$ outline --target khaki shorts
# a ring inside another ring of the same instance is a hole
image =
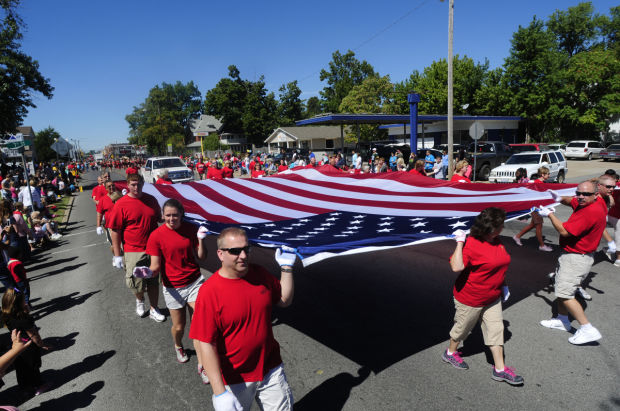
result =
[[[158,290],[159,284],[159,277],[145,279],[133,277],[133,271],[136,266],[150,266],[150,256],[143,252],[125,252],[124,256],[126,273],[125,281],[128,288],[135,292],[144,292],[153,287]]]
[[[504,330],[501,300],[499,299],[487,306],[481,307],[473,307],[465,305],[454,299],[456,311],[454,321],[454,325],[450,332],[450,337],[455,341],[464,341],[469,335],[477,322],[481,322],[481,328],[485,345],[490,346],[499,346],[504,344]]]
[[[617,217],[608,216],[607,219],[607,226],[610,227],[614,228],[614,240],[616,244],[620,244],[620,221]]]
[[[555,294],[557,298],[570,299],[574,298],[577,289],[590,271],[594,261],[593,256],[590,254],[565,253],[559,257],[555,280]]]

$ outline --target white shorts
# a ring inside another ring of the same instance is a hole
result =
[[[250,410],[254,399],[256,400],[261,410],[293,411],[293,402],[294,404],[292,393],[284,372],[282,363],[268,372],[263,381],[234,384],[225,387],[232,392],[241,404],[244,410]]]
[[[162,287],[166,306],[169,309],[183,309],[187,303],[195,302],[196,300],[199,289],[205,280],[201,275],[196,281],[184,287],[174,288]]]

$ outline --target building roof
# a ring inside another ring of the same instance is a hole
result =
[[[407,114],[376,114],[372,113],[350,114],[349,113],[335,114],[329,113],[296,122],[297,126],[323,124],[327,125],[342,124],[377,124],[392,125],[396,126],[404,124],[409,124],[411,117]],[[468,121],[485,120],[522,120],[522,118],[517,116],[477,116],[462,115],[458,116],[453,116],[454,120],[464,120]],[[447,121],[447,115],[438,115],[432,114],[430,115],[418,115],[418,122]]]
[[[16,128],[18,133],[22,133],[25,136],[34,136],[34,131],[32,127],[30,126],[21,126]]]
[[[317,139],[318,138],[323,138],[332,139],[341,137],[341,127],[332,125],[330,126],[322,126],[300,127],[293,126],[289,127],[279,127],[272,132],[265,141],[267,143],[273,141],[280,133],[284,133],[291,141]]]
[[[213,133],[218,132],[222,129],[222,124],[220,120],[213,116],[202,114],[199,118],[190,120],[190,128],[192,132],[196,135],[198,133]]]

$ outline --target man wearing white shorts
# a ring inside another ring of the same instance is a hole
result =
[[[177,361],[185,364],[189,359],[183,347],[182,341],[186,320],[186,306],[189,312],[190,320],[194,310],[194,304],[200,287],[204,281],[197,260],[205,260],[207,253],[205,241],[208,231],[205,227],[199,227],[183,220],[184,214],[184,209],[181,203],[175,199],[169,199],[163,204],[162,211],[164,224],[152,232],[147,243],[146,252],[151,258],[150,269],[154,274],[161,273],[165,303],[169,310],[172,323],[171,330]],[[200,345],[194,340],[194,345],[198,359],[198,371],[202,378],[204,383],[209,383],[203,370],[200,352]]]

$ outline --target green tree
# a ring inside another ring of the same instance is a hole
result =
[[[588,50],[595,40],[597,36],[596,28],[598,16],[593,15],[594,10],[591,2],[585,2],[573,7],[569,7],[567,11],[557,10],[548,18],[547,26],[551,33],[555,36],[559,50],[567,53],[569,57],[577,53]]]
[[[298,86],[297,80],[281,86],[279,90],[279,100],[277,112],[278,116],[278,125],[292,125],[297,120],[301,119],[303,114],[303,103],[300,98],[301,90]]]
[[[133,112],[125,117],[130,129],[130,142],[136,144],[147,145],[149,152],[165,154],[167,144],[172,144],[175,152],[183,152],[187,143],[193,140],[189,126],[189,120],[200,113],[201,107],[200,91],[191,80],[187,85],[180,82],[173,84],[163,83],[151,89],[148,96],[144,102],[134,108]]]
[[[501,67],[487,72],[480,88],[476,90],[473,98],[474,104],[474,109],[473,114],[486,115],[493,115],[497,116],[504,115],[511,115],[510,108],[511,99],[503,69]]]
[[[267,93],[263,76],[256,82],[247,82],[247,93],[242,120],[244,133],[249,143],[261,146],[268,135],[272,133],[277,124],[276,119],[277,103],[273,93]]]
[[[32,93],[38,92],[49,99],[52,97],[54,88],[50,85],[49,80],[39,72],[39,63],[21,51],[21,43],[22,36],[20,29],[24,24],[15,11],[19,4],[20,0],[1,0],[0,5],[0,14],[2,18],[0,25],[0,132],[13,132],[22,122],[27,113],[29,108],[37,108],[32,99]]]
[[[305,110],[303,117],[305,118],[309,118],[317,115],[321,113],[322,113],[321,104],[319,98],[315,96],[314,96],[312,97],[311,97],[306,101]]]
[[[34,143],[36,153],[37,161],[48,161],[57,159],[57,154],[51,147],[54,143],[56,141],[62,137],[53,127],[48,127],[35,134]]]
[[[327,81],[327,85],[320,93],[322,100],[323,112],[338,112],[340,104],[354,86],[361,84],[366,78],[376,75],[372,66],[368,62],[356,60],[354,51],[350,50],[344,55],[337,51],[332,54],[332,60],[329,64],[329,71],[322,69],[320,73],[320,81]]]

